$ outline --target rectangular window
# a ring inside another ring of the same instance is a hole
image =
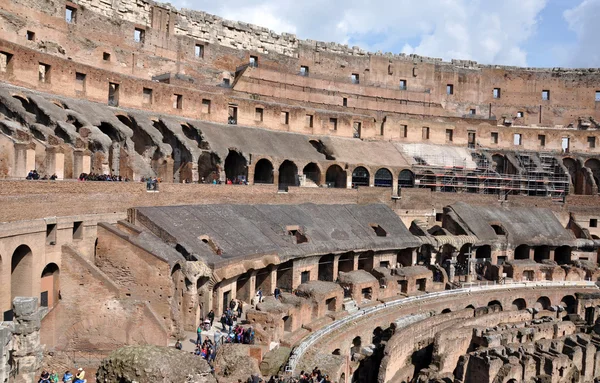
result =
[[[353,124],[353,137],[356,138],[360,138],[361,136],[361,131],[362,123],[360,122],[356,122],[356,120]]]
[[[237,115],[238,107],[235,105],[229,105],[228,108],[228,124],[236,125],[237,123]]]
[[[301,66],[300,69],[300,74],[303,76],[308,76],[309,74],[309,67],[307,66]]]
[[[137,43],[142,43],[144,42],[145,32],[143,29],[139,28],[135,28],[134,31],[134,41]]]
[[[513,139],[513,144],[517,146],[523,145],[522,144],[522,135],[517,133],[515,133]]]
[[[539,146],[544,147],[545,145],[546,140],[546,136],[544,135],[538,135]]]
[[[501,89],[499,88],[494,88],[493,91],[493,98],[496,99],[500,99],[501,97]]]
[[[329,123],[330,121],[330,130],[338,131],[337,130],[337,118],[330,118]]]
[[[595,219],[591,218],[589,223],[589,227],[593,227],[593,228],[597,227],[598,221],[599,220]]]
[[[447,87],[447,95],[453,95],[454,93],[454,89],[453,84],[448,84]]]
[[[591,137],[587,137],[588,147],[592,149],[596,147],[596,137],[594,136],[589,136]]]
[[[211,100],[207,99],[203,99],[202,102],[202,113],[206,114],[210,114],[211,112]]]
[[[73,236],[72,236],[74,240],[78,240],[83,239],[83,222],[81,221],[77,221],[73,223]]]
[[[56,245],[57,229],[57,225],[55,224],[47,224],[46,237],[46,245]]]
[[[66,6],[65,11],[65,19],[67,23],[73,23],[75,22],[76,10],[75,8],[68,6]]]
[[[476,115],[476,109],[470,109],[469,114],[472,115]]]
[[[523,118],[524,114],[522,111],[518,111],[517,114],[517,118]]]
[[[12,57],[13,55],[6,52],[0,52],[0,72],[11,72],[12,70]]]
[[[542,93],[542,100],[546,101],[550,100],[550,91],[548,90],[543,90]]]
[[[183,96],[179,94],[173,94],[172,99],[173,110],[174,109],[182,109]]]
[[[491,135],[491,143],[494,144],[498,144],[498,132],[492,132]]]
[[[47,64],[41,63],[39,63],[39,82],[44,83],[50,83],[50,76],[51,66]]]
[[[76,72],[76,90],[83,92],[85,92],[86,82],[86,74],[78,72]]]
[[[352,74],[351,75],[351,80],[353,84],[359,84],[359,74],[354,73]]]
[[[407,90],[407,81],[403,79],[404,80],[400,80],[400,90]]]
[[[200,44],[196,44],[195,47],[195,57],[198,58],[203,58],[204,56],[204,46]]]
[[[562,137],[561,143],[561,147],[564,153],[568,153],[570,149],[570,141],[569,137]]]
[[[452,142],[453,140],[453,130],[451,129],[446,129],[446,141],[448,142]]]
[[[348,99],[344,97],[343,100],[343,106],[346,107],[347,107],[348,101]]]
[[[230,79],[228,78],[223,78],[223,86],[228,87],[230,86]]]
[[[103,52],[103,61],[110,61],[111,55],[111,54],[107,52]]]
[[[26,33],[26,37],[28,41],[34,41],[35,39],[35,32],[31,31],[28,30]]]
[[[289,123],[289,112],[285,111],[282,111],[281,114],[281,123],[285,125],[288,125]]]
[[[600,102],[600,91],[596,91],[595,94],[595,100],[596,102]]]
[[[251,67],[258,67],[258,57],[256,56],[250,56],[250,60],[249,63]]]
[[[108,105],[111,106],[118,106],[119,104],[119,93],[120,85],[116,83],[109,83],[108,100]]]
[[[401,125],[401,133],[403,138],[407,138],[408,134],[408,126],[406,125]]]
[[[313,115],[306,115],[306,126],[310,128],[313,128]]]
[[[255,108],[255,121],[263,122],[263,113],[264,112],[263,108]]]
[[[153,90],[150,88],[143,88],[143,104],[147,105],[151,105],[153,101]]]
[[[429,140],[429,127],[423,127],[422,130],[422,139],[425,140]]]
[[[310,281],[310,271],[304,271],[302,272],[301,273],[301,284],[304,283],[306,283]]]

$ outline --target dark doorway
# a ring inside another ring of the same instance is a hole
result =
[[[279,175],[278,182],[279,190],[287,191],[289,186],[298,186],[298,169],[295,163],[286,159],[279,168]]]
[[[336,165],[331,165],[326,172],[326,182],[328,187],[339,188],[346,188],[347,179],[346,172],[340,166]]]
[[[255,166],[254,179],[254,184],[273,184],[274,181],[273,172],[274,169],[272,163],[266,159],[262,159],[257,162]]]
[[[229,150],[228,155],[225,160],[225,171],[227,180],[231,180],[235,184],[246,183],[248,171],[247,166],[247,160],[238,151]]]
[[[359,166],[359,167],[355,168],[352,174],[352,183],[353,187],[364,186],[369,186],[370,176],[370,175],[367,169],[363,167]]]

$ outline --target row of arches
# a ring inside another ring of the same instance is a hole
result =
[[[17,297],[29,297],[35,295],[34,284],[36,283],[34,273],[35,273],[34,256],[30,247],[26,245],[20,245],[14,251],[10,259],[10,303],[4,302],[5,306],[3,313],[3,320],[8,321],[12,320],[12,314],[11,305],[13,300]],[[39,276],[40,292],[39,301],[41,306],[52,308],[59,301],[60,289],[59,277],[60,271],[59,266],[55,263],[49,263],[43,269]],[[0,257],[0,272],[5,273],[2,257]]]
[[[567,169],[570,176],[571,185],[574,189],[575,194],[592,194],[591,182],[587,182],[587,178],[585,173],[584,168],[589,169],[592,177],[597,188],[600,188],[600,159],[593,158],[585,160],[583,164],[577,159],[570,157],[565,157],[562,162]]]
[[[539,311],[544,310],[549,310],[553,305],[551,299],[546,296],[540,296],[533,305],[529,306],[524,298],[515,298],[510,305],[509,309],[514,310],[523,310],[531,308],[535,309]],[[561,306],[569,314],[575,313],[577,310],[577,303],[576,298],[572,295],[566,295],[558,302],[558,306]],[[505,309],[500,300],[492,300],[487,303],[486,307],[495,307],[496,309],[501,311]],[[441,309],[441,314],[451,313],[452,309],[448,307],[442,310]],[[476,307],[471,304],[465,307],[465,309],[475,309]]]

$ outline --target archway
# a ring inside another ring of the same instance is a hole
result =
[[[11,303],[15,297],[29,297],[33,295],[33,255],[31,249],[26,245],[20,245],[14,252],[11,259]]]
[[[564,307],[568,314],[572,314],[576,313],[577,309],[577,301],[574,296],[570,295],[569,295],[562,298],[560,304]]]
[[[366,252],[359,255],[358,264],[358,269],[361,270],[371,271],[373,268],[373,254],[370,250],[369,252]]]
[[[220,177],[219,174],[219,167],[218,165],[221,161],[219,157],[215,154],[211,152],[204,152],[199,156],[198,163],[198,174],[200,183],[211,183],[216,180],[218,182]]]
[[[341,255],[338,261],[338,272],[349,272],[354,270],[354,253],[347,253],[342,255]]]
[[[490,259],[491,257],[491,246],[489,245],[485,245],[478,247],[476,251],[476,259]]]
[[[535,247],[534,252],[534,258],[535,262],[541,263],[544,260],[550,259],[550,251],[549,246],[546,245],[543,245]]]
[[[409,170],[405,169],[400,172],[398,180],[398,188],[413,188],[415,183],[415,177],[413,172]]]
[[[231,180],[235,184],[243,183],[247,181],[247,177],[248,171],[246,158],[238,152],[230,149],[228,155],[225,160],[225,172],[227,180]]]
[[[503,309],[501,302],[497,300],[493,300],[493,301],[488,302],[487,306],[490,307],[494,307],[494,306],[499,308],[499,311],[502,311]]]
[[[286,160],[279,166],[279,175],[278,182],[279,190],[286,190],[290,186],[298,186],[298,170],[297,166],[293,161]]]
[[[328,187],[341,188],[346,188],[347,178],[346,172],[338,165],[331,165],[326,172],[326,182]]]
[[[392,187],[393,178],[392,174],[388,169],[384,168],[381,168],[376,171],[374,179],[374,186],[377,187]]]
[[[305,175],[307,184],[313,184],[319,186],[321,183],[321,171],[319,167],[316,163],[308,163],[303,169],[303,174]]]
[[[527,308],[527,306],[526,301],[522,298],[517,298],[519,299],[515,299],[512,303],[512,306],[513,310],[523,310]]]
[[[530,249],[528,245],[521,244],[514,251],[514,259],[517,260],[524,260],[529,259],[530,251]]]
[[[178,263],[173,266],[171,273],[171,278],[173,282],[174,292],[173,296],[176,304],[176,309],[180,312],[182,312],[182,298],[184,293],[185,285],[186,278],[183,272],[179,263]],[[218,307],[215,307],[215,311],[217,311]]]
[[[40,301],[40,305],[44,307],[52,308],[58,303],[59,297],[59,267],[54,263],[49,263],[43,270],[41,276]]]
[[[268,160],[263,158],[258,161],[255,166],[254,175],[254,184],[273,184],[274,180],[273,171],[274,169],[272,163]]]
[[[246,303],[250,303],[253,297],[251,293],[251,277],[254,270],[249,270],[242,274],[237,278],[236,285],[236,298]]]
[[[361,166],[360,166],[356,168],[355,168],[352,173],[352,183],[354,187],[363,186],[369,186],[370,176],[369,171],[365,168]]]
[[[551,302],[549,298],[545,296],[541,296],[536,302],[534,306],[536,309],[541,310],[546,310],[551,306]]]
[[[323,281],[330,281],[330,282],[334,281],[333,269],[334,269],[334,254],[323,255],[319,260],[318,265],[318,280]]]
[[[555,261],[560,265],[568,264],[571,263],[571,247],[567,246],[559,246],[555,251]]]
[[[571,179],[571,184],[576,187],[576,183],[577,171],[579,170],[579,166],[577,161],[575,159],[571,158],[563,158],[563,164],[567,169]]]
[[[443,314],[450,313],[451,313],[451,309],[450,308],[447,308],[443,309],[441,313]]]

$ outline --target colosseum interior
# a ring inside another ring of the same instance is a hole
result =
[[[156,374],[178,361],[198,373],[190,382],[236,382],[251,375],[293,377],[317,367],[333,382],[588,383],[600,379],[600,270],[598,266],[600,202],[600,70],[518,68],[408,55],[370,53],[354,47],[314,41],[147,0],[13,0],[0,2],[0,309],[0,382],[36,382],[41,370],[88,370],[87,382],[112,382],[182,382],[173,379],[133,377],[130,371],[110,371],[128,351],[152,354],[154,363],[138,370]],[[255,332],[250,344],[218,344],[216,360],[179,358],[172,348],[177,340],[183,343],[182,353],[193,353],[197,330],[212,309],[216,316],[210,337],[233,300],[241,309],[237,325]]]

